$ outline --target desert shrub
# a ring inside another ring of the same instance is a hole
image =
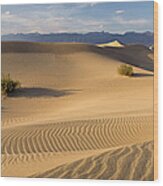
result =
[[[12,80],[10,76],[10,74],[6,74],[8,75],[2,75],[1,84],[1,90],[2,94],[7,95],[12,92],[17,88],[21,88],[19,87],[21,86],[19,81]]]
[[[119,68],[118,66],[118,73],[121,75],[128,76],[132,76],[133,74],[133,70],[132,66],[124,64],[122,66],[121,64]]]

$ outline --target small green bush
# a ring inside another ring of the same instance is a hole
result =
[[[6,95],[10,95],[8,94],[12,92],[17,88],[21,88],[19,87],[21,86],[19,81],[15,81],[11,79],[10,74],[6,74],[8,75],[2,75],[1,84],[1,90],[2,94]]]
[[[133,70],[132,66],[124,64],[122,66],[121,64],[119,68],[118,66],[118,73],[121,75],[128,76],[132,76],[133,74]]]

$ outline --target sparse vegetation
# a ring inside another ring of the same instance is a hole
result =
[[[133,73],[133,69],[132,66],[124,64],[122,66],[121,64],[119,68],[118,66],[118,72],[120,75],[129,76],[129,77],[133,75],[134,71]]]
[[[10,76],[10,74],[6,74],[8,75],[2,75],[1,84],[1,93],[5,95],[8,95],[12,92],[17,88],[20,88],[21,85],[19,81],[12,80]]]

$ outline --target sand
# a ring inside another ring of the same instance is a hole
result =
[[[153,54],[147,49],[141,46],[127,46],[122,49],[116,48],[99,48],[95,46],[80,44],[20,43],[9,42],[7,43],[2,43],[2,73],[10,73],[13,78],[21,81],[22,87],[10,96],[2,99],[2,176],[35,177],[103,179],[123,179],[146,180],[153,180],[153,63],[152,58]],[[117,68],[123,63],[132,64],[135,74],[132,78],[121,76],[117,72]]]
[[[116,40],[108,43],[99,44],[96,46],[101,47],[115,47],[122,48],[125,46],[118,41]]]

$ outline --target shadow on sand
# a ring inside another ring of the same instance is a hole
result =
[[[154,75],[152,74],[140,73],[135,73],[131,76],[134,77],[150,77]]]
[[[74,94],[74,92],[79,91],[81,90],[73,89],[66,89],[60,90],[56,89],[42,88],[36,87],[38,88],[20,88],[16,90],[8,96],[11,97],[25,97],[29,98],[46,97],[62,97]]]

